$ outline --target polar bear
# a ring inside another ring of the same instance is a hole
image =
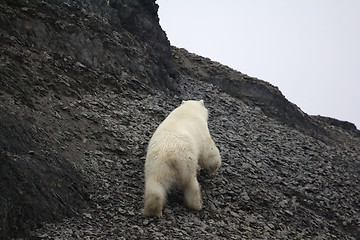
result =
[[[197,180],[197,170],[199,166],[209,173],[213,173],[221,166],[221,159],[219,151],[211,137],[208,127],[208,110],[205,108],[203,100],[197,101],[190,101],[182,101],[182,104],[170,113],[167,117],[158,127],[150,140],[147,151],[145,166],[145,190],[144,199],[145,201],[143,213],[146,216],[162,216],[162,209],[165,203],[167,195],[170,189],[177,188],[183,191],[185,203],[188,208],[201,211],[202,203],[199,184]]]

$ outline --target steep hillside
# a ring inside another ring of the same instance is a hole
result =
[[[287,100],[277,88],[210,60],[171,46],[158,23],[157,6],[153,0],[137,0],[131,1],[111,0],[77,1],[7,0],[0,2],[0,167],[0,239],[19,237],[35,239],[229,239],[360,239],[360,143],[359,132],[352,124],[328,118],[309,116]],[[144,218],[141,213],[144,182],[143,169],[147,143],[157,126],[171,110],[180,104],[182,99],[203,99],[210,113],[209,128],[221,152],[223,164],[218,173],[212,177],[200,170],[199,177],[205,209],[199,212],[190,211],[183,206],[181,193],[171,193],[162,218]]]
[[[279,89],[264,81],[254,78],[211,60],[186,51],[185,49],[179,49],[173,46],[172,52],[179,71],[184,75],[207,82],[219,87],[223,91],[232,96],[241,100],[251,106],[260,107],[265,114],[275,119],[306,134],[320,139],[326,142],[337,141],[341,141],[343,134],[334,134],[334,130],[327,130],[328,126],[338,126],[345,134],[346,139],[349,134],[353,136],[360,137],[360,132],[354,124],[334,119],[317,116],[309,116],[294,104],[288,101],[279,90]]]

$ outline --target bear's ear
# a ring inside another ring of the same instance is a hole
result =
[[[205,101],[201,100],[199,101],[202,106],[204,107],[204,102]]]
[[[182,100],[182,101],[181,105],[185,103],[187,101]]]

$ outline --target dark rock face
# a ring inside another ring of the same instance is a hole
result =
[[[181,49],[171,48],[165,34],[159,26],[156,5],[153,0],[123,1],[117,0],[101,1],[39,1],[0,1],[0,168],[0,239],[17,237],[44,239],[171,239],[360,239],[359,218],[360,174],[360,147],[359,131],[351,124],[328,118],[308,116],[286,99],[276,87]],[[170,194],[162,218],[144,218],[141,213],[144,182],[143,169],[148,141],[158,125],[184,99],[203,99],[210,113],[209,128],[222,156],[223,164],[216,175],[209,176],[200,170],[199,175],[205,209],[199,212],[191,212],[183,206],[182,196],[176,191]]]
[[[71,216],[80,208],[85,206],[84,198],[87,199],[84,183],[82,177],[74,167],[54,150],[44,141],[49,141],[47,134],[39,127],[31,126],[26,119],[20,119],[17,115],[10,112],[11,110],[5,111],[1,107],[0,114],[0,183],[0,191],[1,195],[0,200],[0,239],[14,237],[35,227],[38,222],[46,220],[54,220],[64,216],[64,215]]]
[[[43,66],[43,64],[31,65],[29,70],[24,69],[22,80],[32,87],[40,85],[41,80],[29,82],[28,77],[40,78],[36,76],[28,76],[31,70],[46,71],[52,71],[55,78],[62,72],[69,70],[62,68],[66,65],[71,68],[73,64],[77,64],[78,68],[84,70],[88,68],[101,72],[114,75],[126,74],[132,77],[136,77],[144,84],[156,86],[163,90],[176,89],[176,71],[170,60],[170,46],[165,34],[160,28],[156,14],[156,6],[153,1],[145,1],[145,3],[134,1],[125,4],[121,1],[52,1],[51,4],[41,1],[31,1],[24,7],[14,7],[5,3],[0,4],[3,14],[0,24],[2,32],[1,41],[5,44],[3,48],[2,62],[10,69],[5,73],[11,78],[17,76],[15,67],[17,63],[28,67],[22,55],[37,57],[36,62],[53,62],[53,66]],[[82,87],[89,87],[94,83],[90,81],[78,83],[68,82],[71,86]],[[6,87],[13,88],[12,84],[19,83],[19,79],[7,82]],[[55,89],[57,79],[48,79]],[[26,93],[22,95],[33,95],[31,91]],[[15,86],[18,92],[19,87]],[[47,67],[51,69],[41,69]]]
[[[317,121],[324,123],[322,124],[338,127],[352,135],[358,137],[360,137],[360,131],[356,128],[355,124],[345,121],[338,120],[333,118],[320,116],[312,116],[313,119]]]

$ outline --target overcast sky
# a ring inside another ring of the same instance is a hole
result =
[[[172,45],[185,48],[189,51],[229,66],[243,73],[266,81],[278,87],[287,99],[299,106],[303,111],[311,115],[322,115],[353,122],[360,130],[360,0],[221,0],[158,0],[160,23],[165,31]]]

